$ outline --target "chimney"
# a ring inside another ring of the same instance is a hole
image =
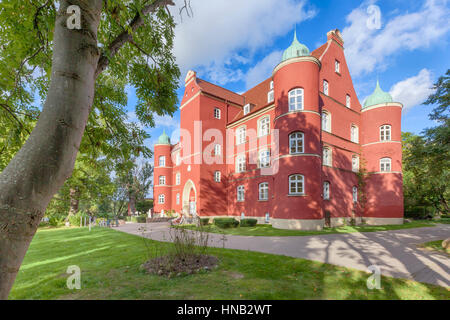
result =
[[[335,40],[339,45],[343,47],[344,45],[344,41],[340,32],[339,29],[334,29],[336,30],[332,30],[327,33],[327,39],[328,41],[333,40]]]

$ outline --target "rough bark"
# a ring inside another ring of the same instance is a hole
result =
[[[55,22],[51,80],[46,101],[38,121],[28,140],[0,175],[0,299],[7,299],[24,256],[51,199],[71,174],[84,130],[93,101],[95,78],[95,73],[100,55],[97,46],[97,32],[102,6],[102,0],[64,1],[60,1],[60,8]],[[67,18],[66,9],[71,4],[77,4],[81,9],[82,30],[68,29],[66,25]]]

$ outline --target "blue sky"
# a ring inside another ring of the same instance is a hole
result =
[[[176,36],[174,52],[181,71],[179,101],[184,91],[183,82],[187,70],[196,70],[199,77],[239,93],[243,92],[270,76],[272,70],[280,60],[282,52],[290,45],[295,27],[300,42],[306,45],[311,51],[326,42],[326,32],[338,28],[343,34],[346,57],[360,103],[373,91],[378,76],[382,89],[391,93],[395,100],[404,103],[402,130],[417,133],[434,124],[427,117],[432,107],[420,105],[432,91],[430,89],[437,79],[446,72],[450,62],[448,50],[450,13],[448,1],[440,0],[416,1],[405,0],[373,1],[334,0],[316,1],[274,0],[191,0],[194,17],[183,17],[182,21],[174,10],[178,23],[175,32]],[[151,148],[163,129],[176,140],[176,131],[179,121],[179,111],[172,116],[156,117],[156,128],[148,128],[151,137],[147,142]],[[380,28],[368,28],[367,20],[374,16],[368,8],[375,5],[381,15]],[[128,107],[132,119],[136,98],[130,89]]]

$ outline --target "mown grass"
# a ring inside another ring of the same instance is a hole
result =
[[[219,266],[211,271],[171,279],[142,273],[138,267],[149,257],[144,240],[150,248],[161,252],[173,244],[157,242],[106,228],[93,228],[90,233],[87,228],[63,228],[38,231],[30,246],[10,295],[10,299],[450,299],[450,294],[446,288],[406,280],[382,277],[381,290],[368,290],[366,284],[369,273],[297,258],[245,251],[213,248],[209,249],[209,253],[219,258]],[[78,265],[81,270],[81,290],[69,290],[66,286],[67,277],[66,270],[69,265]]]
[[[406,222],[401,225],[394,225],[372,226],[363,225],[355,226],[343,226],[331,228],[325,228],[320,231],[285,230],[273,228],[271,225],[266,225],[260,224],[253,227],[244,227],[228,228],[224,229],[212,224],[202,227],[205,232],[247,236],[304,236],[330,234],[348,233],[359,232],[370,232],[394,230],[406,229],[424,227],[431,227],[436,225],[431,222],[425,221],[413,221],[411,222]],[[193,230],[198,228],[194,225],[186,225],[184,226],[176,226],[180,228],[185,228]]]

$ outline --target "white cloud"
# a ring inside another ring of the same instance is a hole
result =
[[[354,10],[345,18],[349,25],[343,29],[343,35],[345,42],[345,47],[346,57],[353,75],[357,76],[367,72],[371,72],[376,68],[382,66],[387,58],[400,51],[408,50],[411,51],[418,49],[429,47],[431,44],[441,40],[443,35],[449,31],[450,27],[450,12],[447,6],[447,0],[427,0],[423,6],[419,11],[395,16],[384,24],[379,30],[367,27],[367,22],[369,18],[367,11],[367,3]]]
[[[422,104],[434,90],[432,89],[433,85],[432,76],[429,70],[423,68],[417,75],[398,82],[391,87],[390,92],[392,96],[394,101],[397,101],[403,103],[405,111],[415,106]]]
[[[314,10],[306,10],[304,1],[299,2],[292,0],[281,1],[277,0],[197,0],[191,2],[194,16],[190,18],[184,16],[183,20],[178,22],[175,32],[174,53],[183,75],[190,69],[196,69],[200,75],[204,75],[221,84],[240,80],[244,78],[243,72],[234,66],[237,64],[247,64],[254,55],[256,51],[271,45],[277,37],[285,34],[294,28],[295,24],[312,17],[316,14]],[[180,0],[172,13],[180,21],[177,11],[180,7]]]
[[[156,114],[153,114],[155,124],[159,127],[164,127],[170,129],[176,129],[180,126],[179,125],[178,121],[174,118],[168,115],[160,116]],[[130,123],[137,123],[140,125],[141,129],[144,129],[136,115],[135,111],[131,111],[127,113],[127,121]]]
[[[277,64],[281,61],[283,51],[274,51],[268,55],[254,66],[250,69],[248,71],[245,78],[246,84],[246,88],[249,89],[253,87],[260,82],[264,80],[270,76],[272,71]]]

